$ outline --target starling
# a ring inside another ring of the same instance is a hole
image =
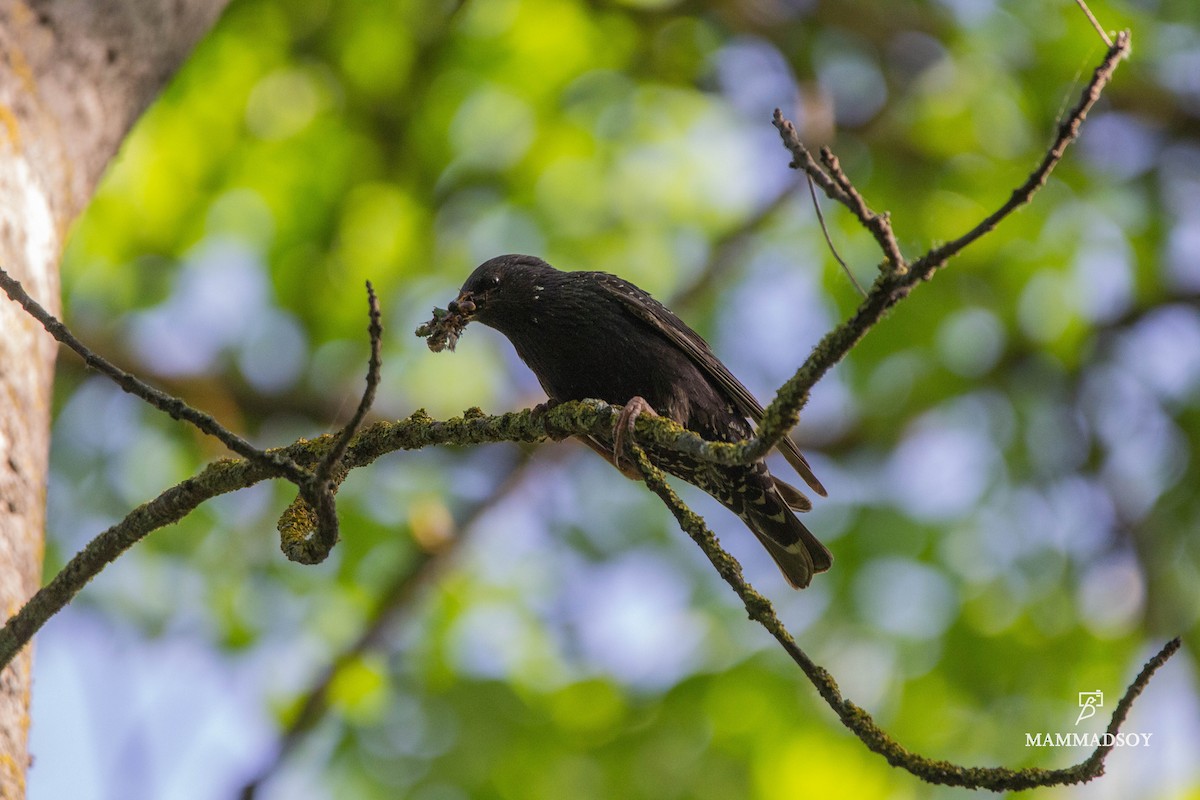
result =
[[[551,403],[593,398],[625,407],[613,438],[583,437],[586,443],[621,469],[624,434],[638,413],[665,415],[710,441],[739,441],[753,434],[751,422],[760,422],[764,408],[718,359],[704,340],[671,311],[632,283],[603,272],[562,272],[533,256],[512,254],[493,258],[480,265],[464,283],[456,300],[418,331],[435,351],[454,345],[466,324],[474,319],[503,333],[539,380]],[[652,445],[645,448],[650,460],[661,468],[707,492],[740,517],[763,544],[793,588],[807,587],[814,573],[830,569],[832,555],[792,512],[812,507],[802,492],[772,476],[763,460],[749,465],[718,465]],[[811,489],[824,497],[825,491],[793,441],[785,436],[777,447]],[[637,478],[636,468],[626,465],[625,474]]]

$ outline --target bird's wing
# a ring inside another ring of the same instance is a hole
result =
[[[684,351],[692,360],[732,401],[740,413],[758,423],[762,420],[764,409],[750,392],[724,365],[701,337],[668,308],[645,292],[626,281],[606,273],[595,273],[601,287],[619,300],[629,312],[659,332]],[[826,497],[826,490],[813,473],[810,466],[793,440],[785,435],[776,446],[813,492]]]

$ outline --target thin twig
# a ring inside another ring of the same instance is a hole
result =
[[[343,428],[335,444],[314,470],[314,479],[327,480],[345,453],[347,446],[373,404],[381,378],[382,358],[382,334],[381,309],[371,282],[367,280],[366,287],[368,296],[369,316],[368,330],[370,346],[370,352],[365,389],[355,413]]]
[[[803,171],[832,199],[846,206],[869,232],[874,236],[881,247],[892,272],[905,273],[906,265],[892,231],[888,215],[874,213],[841,170],[836,159],[828,148],[822,148],[822,160],[828,165],[833,164],[829,173],[817,163],[802,142],[793,123],[784,117],[779,108],[774,110],[773,123],[779,132],[783,144],[794,156],[789,166]]]
[[[339,524],[336,511],[335,496],[340,479],[345,475],[341,462],[349,442],[358,429],[374,401],[380,380],[382,361],[382,327],[380,306],[372,285],[368,280],[366,286],[368,296],[370,353],[365,388],[355,412],[337,437],[334,445],[314,469],[310,480],[301,487],[300,497],[315,511],[316,528],[310,536],[304,537],[305,563],[319,563],[329,554],[339,538]],[[295,530],[291,541],[295,542]]]
[[[868,295],[859,283],[850,269],[837,250],[828,230],[812,178],[806,173],[806,180],[819,224],[831,253],[855,288],[864,299]]]
[[[1050,174],[1061,160],[1067,147],[1078,138],[1081,125],[1111,78],[1117,66],[1130,53],[1130,35],[1128,31],[1121,31],[1096,70],[1076,105],[1059,125],[1056,138],[1039,163],[1022,185],[1015,189],[1004,204],[965,234],[930,251],[913,265],[914,272],[926,277],[967,246],[995,228],[998,223],[1017,209],[1028,203],[1039,189],[1044,186]]]
[[[181,399],[165,393],[116,366],[88,348],[59,320],[47,311],[24,290],[20,283],[0,267],[0,286],[14,302],[18,303],[46,329],[54,338],[78,354],[88,366],[107,376],[126,392],[134,395],[174,418],[188,422],[203,432],[216,438],[237,454],[270,469],[276,474],[299,484],[308,480],[308,474],[296,464],[277,452],[260,450],[216,421],[213,417],[190,406]]]
[[[1113,43],[1106,31],[1105,31],[1084,0],[1075,0],[1104,43],[1106,47],[1113,48]]]
[[[870,209],[861,195],[853,185],[841,167],[839,159],[827,146],[820,149],[821,160],[835,181],[842,189],[848,199],[848,204],[853,213],[872,234],[883,251],[892,271],[902,273],[908,268],[892,229],[889,213],[877,214]]]

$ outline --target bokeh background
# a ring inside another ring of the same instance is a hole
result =
[[[412,332],[480,260],[504,252],[536,252],[562,268],[615,271],[672,304],[765,402],[858,298],[832,258],[769,118],[780,105],[812,145],[830,144],[874,207],[889,210],[908,256],[961,233],[1004,200],[1037,160],[1104,49],[1074,3],[592,0],[238,0],[133,134],[71,239],[63,270],[65,318],[95,348],[269,446],[335,429],[355,407],[366,363],[364,279],[380,290],[388,333],[378,418],[520,409],[543,397],[501,336],[473,326],[454,353],[431,354]],[[230,798],[256,780],[261,798],[954,798],[969,792],[924,786],[852,740],[782,652],[755,626],[656,499],[578,445],[446,448],[394,455],[352,475],[339,495],[344,540],[321,567],[293,565],[280,555],[273,523],[293,491],[267,484],[212,502],[109,567],[38,637],[31,798]],[[1186,645],[1138,703],[1125,730],[1153,734],[1151,747],[1116,751],[1101,781],[1038,793],[1057,798],[1200,798],[1200,464],[1200,11],[1191,0],[1131,0],[1093,5],[1107,29],[1131,27],[1135,50],[1039,198],[900,305],[815,391],[796,434],[831,493],[806,519],[836,554],[835,568],[802,594],[790,591],[737,520],[697,491],[684,490],[816,660],[908,747],[927,755],[973,764],[1055,767],[1079,760],[1084,750],[1026,747],[1026,732],[1101,731],[1113,703],[1145,658],[1176,633]],[[101,529],[223,453],[217,445],[130,398],[64,354],[57,384],[47,575]],[[846,212],[825,204],[831,236],[864,284],[881,255]],[[1076,727],[1078,691],[1104,691],[1103,714]]]

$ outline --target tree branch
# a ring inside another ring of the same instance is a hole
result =
[[[327,557],[339,539],[339,525],[334,498],[338,487],[347,474],[341,463],[347,447],[373,403],[380,380],[382,361],[382,328],[380,307],[371,283],[367,280],[366,287],[368,293],[370,354],[365,388],[356,411],[338,436],[334,444],[317,465],[308,480],[301,484],[298,496],[281,515],[277,528],[281,536],[281,549],[290,560],[305,564],[318,564]]]
[[[931,250],[903,270],[887,216],[875,214],[855,200],[848,191],[853,188],[840,170],[832,153],[826,161],[840,178],[831,177],[814,160],[795,135],[795,127],[776,112],[776,125],[794,157],[793,166],[808,173],[830,197],[846,205],[876,238],[892,270],[883,270],[853,316],[825,336],[794,375],[780,389],[767,409],[756,435],[731,449],[709,448],[704,451],[715,461],[747,463],[762,457],[797,423],[799,412],[816,382],[847,354],[890,309],[907,296],[920,283],[930,279],[948,260],[995,227],[999,222],[1025,203],[1042,187],[1068,147],[1078,137],[1081,125],[1120,63],[1132,50],[1129,31],[1120,32],[1082,93],[1080,99],[1060,125],[1055,140],[1025,182],[998,209],[965,234]]]
[[[284,553],[292,560],[307,564],[320,563],[339,539],[335,497],[337,487],[345,475],[341,462],[347,446],[373,402],[380,379],[382,339],[381,315],[378,300],[369,281],[366,285],[368,295],[370,351],[366,389],[354,414],[323,459],[309,473],[279,450],[261,451],[219,423],[211,416],[190,406],[181,399],[159,390],[113,364],[86,346],[59,320],[47,311],[24,290],[20,283],[0,267],[0,287],[57,340],[78,354],[88,365],[111,379],[121,388],[171,416],[190,423],[203,432],[215,437],[235,452],[278,476],[287,478],[299,487],[298,497],[281,516],[279,525]]]
[[[1049,175],[1061,160],[1067,147],[1078,138],[1081,126],[1091,108],[1099,98],[1119,64],[1131,51],[1130,31],[1123,31],[1119,33],[1082,93],[1077,103],[1060,124],[1054,141],[1039,164],[1022,185],[1013,191],[1009,199],[998,209],[965,234],[930,251],[912,266],[917,280],[924,280],[968,245],[995,228],[1000,221],[1031,200],[1034,194],[1045,185]]]
[[[152,532],[179,521],[206,500],[279,477],[272,466],[260,461],[225,459],[212,464],[138,508],[87,544],[0,629],[0,668],[7,664],[46,622],[72,599],[88,582],[126,550]],[[488,416],[476,408],[466,410],[463,416],[443,421],[432,420],[422,409],[400,422],[378,422],[357,432],[346,446],[341,468],[348,470],[365,466],[387,453],[447,444],[464,445],[503,441],[534,442],[582,434],[610,432],[619,410],[602,403],[588,401],[567,403],[541,413],[531,410]],[[304,440],[267,453],[292,460],[303,470],[314,468],[336,448],[337,436],[330,434],[311,440]]]
[[[1013,769],[1001,767],[966,767],[916,754],[902,746],[875,722],[868,712],[843,697],[837,684],[828,671],[818,665],[800,648],[779,618],[770,602],[745,580],[740,563],[720,545],[701,517],[688,508],[668,484],[663,473],[651,462],[642,448],[635,444],[631,447],[646,484],[670,510],[681,527],[703,551],[716,570],[741,600],[750,618],[764,627],[796,663],[843,724],[871,750],[883,756],[891,765],[902,768],[928,783],[1001,791],[1016,791],[1030,788],[1087,782],[1103,774],[1104,761],[1114,745],[1102,744],[1087,758],[1071,767],[1049,770],[1039,768]],[[1116,736],[1133,702],[1146,686],[1153,675],[1180,647],[1181,640],[1177,637],[1166,644],[1143,668],[1117,705],[1107,731]]]
[[[108,377],[123,390],[139,398],[175,419],[188,422],[201,431],[216,438],[237,454],[254,461],[297,483],[307,481],[309,476],[294,463],[279,454],[260,450],[216,421],[213,417],[190,406],[182,400],[159,390],[111,363],[82,343],[64,324],[45,309],[25,291],[21,284],[0,267],[0,286],[11,300],[21,305],[28,314],[33,317],[57,340],[79,355],[87,365]]]
[[[828,148],[822,148],[821,155],[829,173],[818,165],[800,139],[794,124],[785,118],[780,110],[775,109],[773,123],[779,132],[785,146],[793,155],[792,168],[804,170],[811,180],[821,187],[830,198],[845,205],[860,221],[875,238],[883,251],[891,271],[902,274],[907,270],[907,266],[891,228],[889,215],[872,212],[862,197],[842,171],[836,158]]]

